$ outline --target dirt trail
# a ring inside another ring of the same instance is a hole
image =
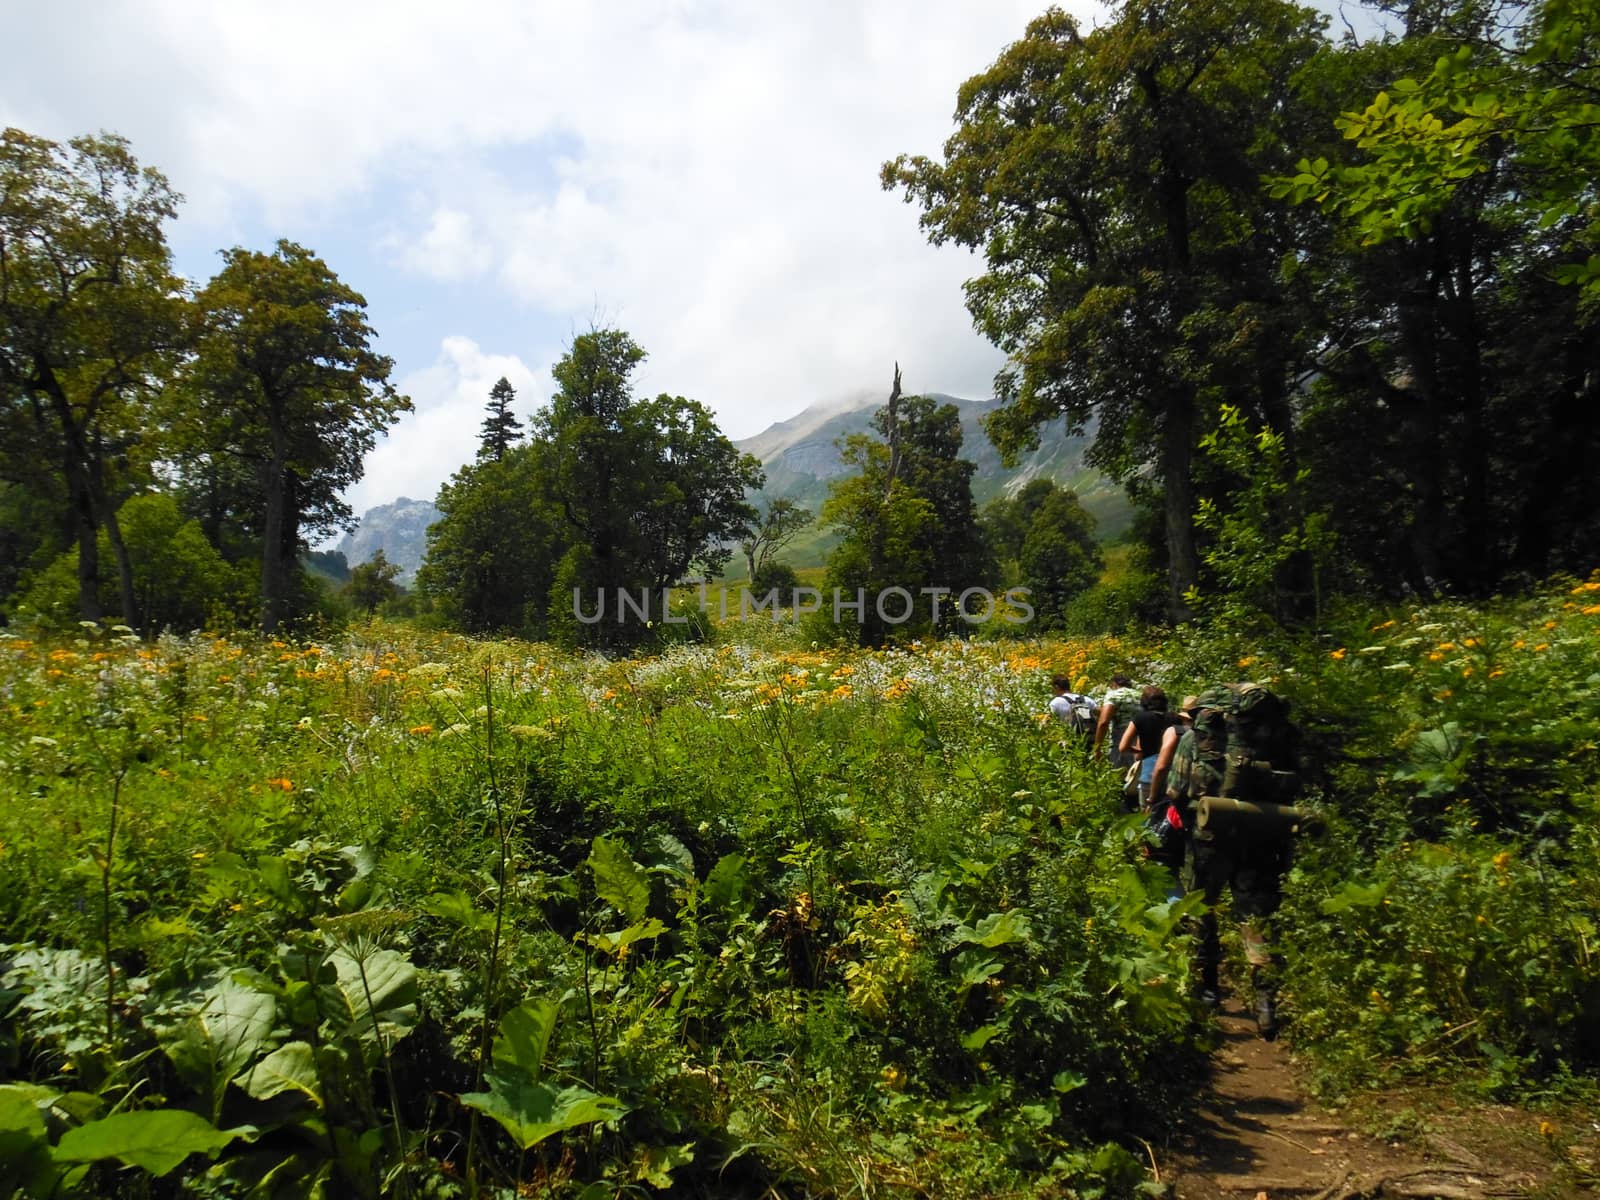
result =
[[[1283,1043],[1263,1041],[1236,999],[1229,998],[1218,1018],[1221,1042],[1213,1057],[1213,1080],[1196,1119],[1165,1150],[1152,1148],[1152,1160],[1175,1200],[1271,1200],[1308,1196],[1318,1200],[1365,1200],[1370,1197],[1435,1197],[1444,1200],[1529,1196],[1550,1186],[1548,1172],[1526,1164],[1513,1165],[1479,1145],[1473,1150],[1441,1132],[1431,1120],[1421,1148],[1398,1146],[1354,1129],[1318,1107],[1300,1088]]]

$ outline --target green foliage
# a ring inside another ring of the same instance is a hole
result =
[[[199,462],[222,458],[253,465],[259,480],[262,628],[268,634],[296,613],[291,610],[293,576],[304,535],[330,532],[348,521],[350,511],[338,493],[362,477],[363,459],[384,431],[413,406],[388,382],[393,362],[370,348],[375,332],[365,320],[366,301],[308,249],[281,239],[271,255],[235,248],[224,254],[224,267],[196,297],[204,327],[188,380],[187,436]]]
[[[972,462],[959,457],[962,437],[956,408],[921,396],[900,397],[898,371],[889,403],[872,417],[877,436],[851,435],[841,447],[843,463],[858,472],[833,482],[822,518],[841,532],[842,540],[828,559],[826,589],[852,602],[859,596],[865,603],[856,630],[861,645],[878,645],[893,633],[900,636],[956,627],[955,599],[968,587],[988,583],[992,570],[971,496]],[[880,602],[887,590],[898,588],[906,595]],[[944,594],[936,601],[927,589],[939,589]],[[837,626],[832,636],[844,636]]]
[[[1367,243],[1426,234],[1449,209],[1463,183],[1489,172],[1510,168],[1524,185],[1517,201],[1525,220],[1545,228],[1565,226],[1567,261],[1553,269],[1556,280],[1580,288],[1591,316],[1600,293],[1600,230],[1592,209],[1600,162],[1590,132],[1600,115],[1594,96],[1600,11],[1591,0],[1549,0],[1533,5],[1521,21],[1515,46],[1501,44],[1492,30],[1470,30],[1463,44],[1444,44],[1431,70],[1396,79],[1361,110],[1343,113],[1337,124],[1343,135],[1365,153],[1363,162],[1337,166],[1324,157],[1300,160],[1295,173],[1274,181],[1273,192],[1300,202],[1313,201],[1349,221]]]
[[[369,616],[380,606],[396,598],[401,591],[396,581],[400,569],[398,565],[389,562],[380,547],[371,559],[352,568],[347,590],[351,601],[366,611]]]
[[[446,618],[471,631],[507,630],[574,643],[623,648],[650,640],[665,617],[662,595],[696,568],[714,576],[732,554],[726,543],[745,534],[755,514],[744,495],[763,481],[758,463],[737,451],[716,427],[709,410],[695,401],[663,394],[652,400],[634,398],[629,377],[645,354],[622,330],[599,330],[580,335],[553,371],[559,389],[548,407],[535,416],[531,441],[463,468],[439,494],[442,519],[429,530],[429,550],[417,582]],[[621,606],[622,591],[647,612],[636,618]]]
[[[1204,496],[1195,515],[1196,526],[1210,536],[1202,555],[1220,604],[1228,606],[1236,616],[1256,612],[1279,621],[1288,620],[1304,607],[1304,599],[1293,594],[1293,567],[1317,581],[1334,544],[1326,513],[1304,511],[1301,498],[1310,470],[1292,470],[1283,435],[1265,427],[1253,431],[1238,408],[1224,403],[1220,410],[1217,427],[1201,437],[1200,449],[1233,485],[1222,490],[1225,501]],[[1202,598],[1197,594],[1190,602],[1199,607]]]

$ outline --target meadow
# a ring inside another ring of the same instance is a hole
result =
[[[472,641],[380,621],[308,641],[133,635],[88,624],[69,639],[0,635],[0,1181],[22,1196],[1125,1196],[1154,1191],[1149,1152],[1194,1100],[1213,1040],[1190,973],[1193,896],[1169,903],[1166,872],[1146,861],[1139,822],[1117,810],[1117,776],[1043,715],[1052,672],[1094,689],[1117,669],[1180,693],[1217,679],[1260,678],[1294,701],[1314,803],[1328,828],[1300,846],[1281,919],[1286,1033],[1326,1096],[1432,1078],[1533,1105],[1591,1093],[1600,1055],[1600,811],[1600,577],[1559,581],[1525,600],[1333,613],[1315,634],[1216,626],[1134,638],[913,643],[879,652],[800,646],[795,631],[762,619],[716,627],[712,640],[621,661],[523,643]]]

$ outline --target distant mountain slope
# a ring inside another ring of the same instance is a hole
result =
[[[1034,477],[1046,477],[1073,489],[1098,522],[1097,533],[1104,540],[1126,530],[1131,514],[1124,492],[1118,485],[1083,463],[1088,437],[1066,437],[1064,419],[1042,427],[1039,447],[1013,468],[1006,468],[981,427],[981,418],[999,405],[930,392],[931,398],[957,406],[963,435],[962,456],[974,463],[973,494],[979,506],[999,495],[1012,495]],[[871,416],[884,403],[882,394],[862,394],[841,402],[817,405],[735,445],[761,460],[768,474],[763,496],[789,498],[819,514],[832,480],[846,471],[835,442],[852,433],[871,433]],[[785,548],[779,557],[797,567],[818,566],[837,539],[814,526]]]
[[[398,580],[404,586],[410,586],[426,552],[426,530],[442,516],[431,501],[418,501],[403,497],[393,502],[368,510],[353,533],[346,534],[337,546],[352,567],[371,560],[381,547],[387,560],[400,568]]]

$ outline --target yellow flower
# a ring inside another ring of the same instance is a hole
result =
[[[434,733],[434,727],[430,724],[420,724],[410,728],[408,732],[412,735],[421,737]]]
[[[267,780],[267,787],[289,792],[295,788],[293,782],[287,778],[275,778]]]
[[[1240,668],[1247,668],[1255,663],[1256,659],[1252,656],[1246,656],[1239,659],[1238,664]]]
[[[1535,653],[1543,652],[1549,648],[1549,643],[1541,643],[1534,646],[1533,649]]]
[[[1342,647],[1330,653],[1330,658],[1336,661],[1341,661],[1346,657],[1347,649]]]

